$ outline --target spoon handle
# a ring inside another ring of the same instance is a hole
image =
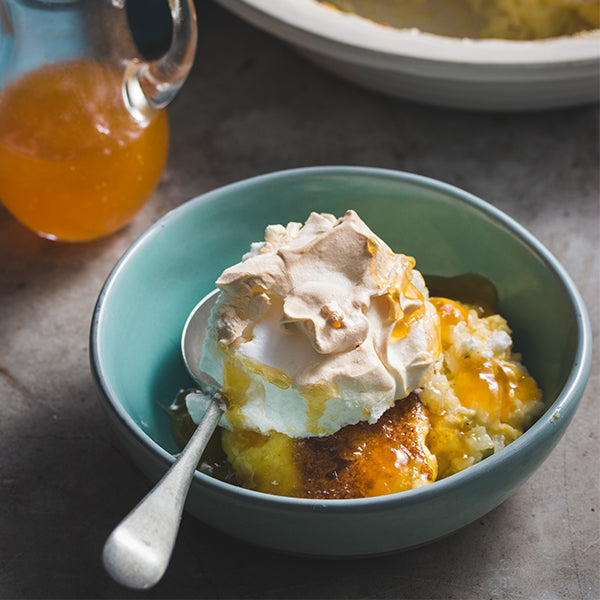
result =
[[[106,541],[103,551],[103,563],[109,574],[118,582],[130,588],[139,589],[149,588],[158,582],[166,571],[175,543],[185,501],[195,470],[203,452],[224,411],[220,396],[218,393],[210,404],[202,420],[179,457],[159,482],[155,486],[113,531]]]

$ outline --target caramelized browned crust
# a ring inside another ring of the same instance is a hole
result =
[[[404,399],[400,400],[374,424],[363,422],[345,427],[331,436],[307,438],[295,441],[293,455],[305,497],[337,499],[375,496],[397,492],[422,486],[435,480],[437,473],[437,461],[424,444],[429,428],[428,412],[414,392]]]

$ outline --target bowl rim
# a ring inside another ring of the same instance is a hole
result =
[[[565,76],[564,69],[573,67],[574,63],[587,64],[592,68],[600,59],[600,30],[592,30],[573,35],[528,41],[493,39],[456,38],[427,33],[413,28],[401,29],[383,25],[359,16],[342,12],[312,0],[218,0],[218,3],[252,23],[296,45],[326,54],[353,54],[356,61],[385,65],[391,68],[403,59],[476,67],[501,68],[546,67],[551,68],[561,67],[560,78]]]
[[[299,506],[310,509],[345,511],[357,513],[394,506],[414,504],[453,488],[469,483],[506,462],[535,436],[544,437],[551,435],[555,423],[569,407],[573,413],[583,394],[591,368],[592,340],[590,320],[583,299],[569,275],[552,253],[526,229],[511,217],[493,205],[458,187],[426,176],[402,171],[375,167],[335,165],[294,168],[272,172],[247,178],[208,191],[185,202],[167,213],[142,233],[123,254],[109,274],[100,292],[94,308],[90,326],[89,345],[90,368],[104,405],[126,430],[132,433],[135,441],[149,451],[167,468],[175,461],[175,457],[167,451],[138,426],[113,393],[104,372],[99,345],[99,330],[104,319],[106,299],[130,259],[156,232],[212,198],[278,179],[298,179],[315,176],[369,176],[396,180],[441,192],[483,213],[523,241],[552,272],[561,283],[573,307],[576,318],[578,343],[572,369],[562,389],[555,400],[531,427],[518,438],[499,452],[460,472],[420,488],[382,496],[351,499],[313,499],[279,496],[247,489],[221,481],[198,471],[194,475],[192,485],[213,488],[220,494],[257,504],[275,506],[279,509],[297,510]]]

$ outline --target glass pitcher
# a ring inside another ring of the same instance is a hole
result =
[[[148,200],[158,184],[166,162],[168,147],[168,125],[165,108],[183,84],[193,63],[196,44],[196,17],[192,0],[168,0],[172,24],[171,44],[166,54],[150,62],[142,59],[131,32],[123,0],[0,0],[0,201],[23,224],[40,235],[55,240],[84,241],[107,235],[127,224]]]

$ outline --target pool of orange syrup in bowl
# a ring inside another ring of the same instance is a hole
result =
[[[15,217],[30,229],[48,238],[75,241],[89,240],[114,232],[129,222],[148,200],[158,184],[166,162],[168,147],[168,123],[165,110],[159,111],[148,122],[138,122],[129,114],[122,97],[122,72],[114,68],[95,61],[84,60],[44,66],[23,76],[8,85],[0,94],[0,200]]]

